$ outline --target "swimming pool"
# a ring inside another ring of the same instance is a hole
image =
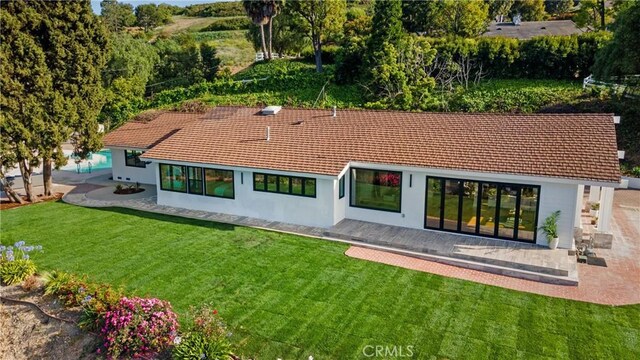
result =
[[[78,163],[72,154],[65,152],[65,154],[69,160],[67,164],[59,169],[61,170],[66,171],[72,171],[80,173],[86,173],[97,170],[108,169],[112,168],[112,162],[111,151],[107,149],[104,149],[97,152],[90,154],[87,159],[83,160]]]

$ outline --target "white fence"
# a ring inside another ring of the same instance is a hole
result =
[[[617,77],[613,77],[605,81],[595,80],[592,74],[583,79],[583,89],[597,87],[612,89],[616,93],[621,94],[622,96],[635,98],[640,97],[640,75],[636,75],[626,76],[621,78]]]
[[[295,56],[285,55],[276,53],[272,53],[272,59],[283,59],[288,58],[286,59],[296,58]],[[257,62],[264,61],[266,58],[266,54],[260,51],[258,53],[257,51],[255,58],[255,62]]]

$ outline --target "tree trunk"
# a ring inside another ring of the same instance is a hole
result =
[[[49,159],[43,158],[43,176],[44,192],[44,196],[51,196],[52,194],[53,185],[52,178],[52,166],[51,159]]]
[[[262,51],[266,59],[267,54],[265,38],[264,25],[265,24],[261,24],[260,26],[261,36],[261,41]]]
[[[10,201],[15,202],[21,204],[25,204],[25,202],[12,188],[12,183],[5,178],[2,180],[3,190],[7,195],[10,200]]]
[[[273,22],[271,17],[269,20],[269,28],[268,30],[269,34],[268,53],[268,58],[271,59],[272,59],[272,24]]]
[[[322,71],[322,61],[321,54],[322,56],[321,47],[321,42],[318,35],[318,38],[313,41],[314,53],[315,56],[316,70],[319,73],[323,72]]]
[[[28,201],[33,202],[37,202],[38,200],[33,191],[32,180],[32,172],[31,165],[26,164],[24,160],[21,160],[19,163],[20,170],[22,175],[24,186],[24,190],[25,190]]]
[[[605,1],[603,0],[600,1],[601,23],[601,29],[604,30],[606,25],[605,22]]]

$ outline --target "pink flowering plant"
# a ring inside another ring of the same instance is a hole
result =
[[[103,344],[108,356],[115,359],[120,357],[135,358],[151,358],[155,355],[165,350],[174,343],[178,328],[177,315],[173,312],[169,302],[153,298],[131,298],[123,297],[113,308],[106,312],[101,334],[105,340]]]

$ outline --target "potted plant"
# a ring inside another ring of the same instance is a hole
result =
[[[596,202],[597,203],[592,203],[591,206],[590,215],[593,217],[597,217],[598,215],[599,208],[600,204]]]
[[[560,215],[560,209],[551,214],[545,219],[543,224],[540,227],[540,229],[546,236],[548,243],[550,249],[556,249],[559,242],[557,226],[557,222]]]

